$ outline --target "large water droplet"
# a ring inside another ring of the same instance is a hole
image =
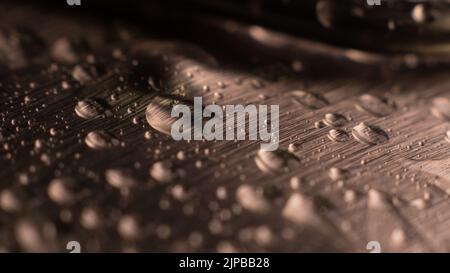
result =
[[[344,142],[348,140],[349,138],[349,134],[343,130],[339,129],[333,129],[329,131],[328,136],[329,139],[336,142]]]
[[[238,202],[243,208],[253,212],[264,213],[268,212],[270,207],[269,202],[265,198],[262,191],[258,191],[257,189],[252,186],[244,184],[238,187],[236,191],[236,198]]]
[[[295,223],[300,225],[309,224],[316,224],[320,222],[320,218],[316,212],[315,206],[312,200],[300,193],[296,192],[291,195],[285,205],[282,211],[282,215],[287,219]]]
[[[171,127],[173,123],[178,119],[171,116],[172,107],[181,102],[171,98],[156,97],[146,108],[146,119],[150,126],[154,129],[164,134],[169,135],[171,134]]]
[[[78,62],[87,54],[89,50],[89,46],[86,40],[81,38],[71,37],[62,37],[54,42],[51,48],[51,54],[54,59],[59,62],[67,64],[74,64]]]
[[[450,121],[450,100],[446,98],[440,97],[442,98],[437,98],[432,101],[431,113],[436,117],[442,120],[446,121]]]
[[[85,138],[85,144],[89,147],[93,149],[98,150],[107,149],[119,145],[119,140],[114,137],[110,134],[105,131],[101,130],[97,131],[93,131],[87,134]]]
[[[391,114],[395,111],[396,107],[394,102],[385,98],[380,97],[369,94],[364,94],[359,97],[356,103],[356,108],[361,111],[368,113],[374,116],[381,117],[386,116]]]
[[[287,171],[291,169],[295,168],[299,166],[299,160],[293,155],[285,151],[281,150],[272,151],[268,151],[261,149],[257,153],[255,157],[255,162],[257,166],[262,172],[269,173],[273,173]]]
[[[325,98],[318,94],[314,93],[307,92],[302,90],[291,91],[292,100],[294,103],[302,105],[311,109],[319,109],[328,105],[328,101]]]
[[[75,192],[76,182],[72,178],[68,177],[59,177],[61,178],[56,178],[51,181],[47,189],[47,193],[50,199],[54,202],[60,205],[68,205],[72,204],[75,200]]]
[[[388,135],[381,129],[375,126],[371,126],[364,123],[361,123],[356,126],[352,129],[352,134],[357,141],[363,144],[367,144],[372,145],[381,144],[388,141],[389,139]]]
[[[24,29],[4,28],[0,28],[0,64],[4,65],[10,69],[19,69],[24,68],[29,65],[30,62],[42,55],[45,50],[45,44],[34,32]]]
[[[105,108],[97,101],[93,99],[86,99],[78,102],[75,107],[75,113],[80,117],[86,119],[90,119],[100,117],[105,112]]]
[[[129,170],[115,168],[113,169],[109,169],[105,171],[105,178],[108,183],[112,186],[119,189],[124,190],[136,185],[136,181]]]
[[[164,183],[171,182],[174,180],[185,176],[185,174],[184,170],[178,168],[173,164],[169,161],[159,161],[154,163],[150,169],[150,174],[156,181]]]

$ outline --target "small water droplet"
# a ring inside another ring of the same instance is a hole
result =
[[[184,170],[175,167],[171,162],[167,161],[159,161],[154,163],[150,169],[150,175],[157,181],[162,183],[166,183],[171,182],[176,179],[182,177],[184,177],[185,173]]]
[[[236,198],[238,202],[243,208],[253,212],[261,213],[265,213],[269,211],[270,206],[268,201],[264,197],[262,191],[259,191],[252,186],[244,184],[238,187],[236,191]]]
[[[87,54],[89,50],[89,46],[86,40],[81,38],[71,37],[62,37],[54,42],[51,48],[51,54],[54,59],[59,62],[67,64],[74,64],[78,62]]]
[[[68,177],[60,177],[52,180],[47,188],[47,193],[50,199],[57,204],[62,205],[68,205],[72,204],[75,200],[75,192],[76,182],[72,178]]]

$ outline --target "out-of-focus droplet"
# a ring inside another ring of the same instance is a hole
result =
[[[328,173],[330,178],[334,181],[339,181],[344,180],[347,178],[348,174],[349,173],[345,170],[337,167],[334,167],[330,168]]]
[[[426,22],[427,18],[427,11],[424,4],[416,4],[413,8],[411,12],[411,16],[413,20],[417,23],[421,24]]]
[[[45,53],[45,44],[33,31],[21,28],[20,29],[10,28],[0,28],[0,64],[5,66],[12,70],[25,68],[35,59],[41,56],[44,51]]]
[[[72,178],[68,177],[60,177],[52,180],[47,188],[47,193],[50,199],[57,204],[62,205],[68,205],[72,204],[75,200],[76,196],[75,195],[76,182]]]
[[[87,54],[89,50],[89,46],[86,40],[80,38],[70,37],[61,37],[54,42],[51,48],[51,54],[54,59],[59,62],[66,64],[74,64],[82,60],[83,57]]]
[[[52,223],[32,218],[25,218],[18,221],[15,226],[15,236],[18,243],[24,252],[31,252],[35,253],[50,252],[55,251],[54,239],[50,232],[44,232],[54,228]]]
[[[11,212],[16,212],[22,209],[23,205],[23,201],[20,199],[24,198],[20,196],[22,194],[16,190],[4,189],[6,190],[1,191],[0,194],[0,208],[5,211],[8,212],[13,213]]]
[[[127,189],[132,187],[137,184],[136,181],[130,172],[130,171],[123,169],[116,168],[112,169],[109,169],[105,171],[105,178],[108,183],[113,187],[120,189]]]
[[[265,198],[262,191],[259,191],[252,186],[244,184],[238,187],[236,191],[236,198],[239,204],[245,209],[253,212],[260,213],[264,213],[268,212],[270,207],[269,202]]]
[[[380,97],[369,94],[364,94],[359,97],[356,103],[356,108],[359,110],[367,113],[377,117],[381,117],[386,116],[391,114],[395,111],[396,107],[394,102],[385,98]]]
[[[91,207],[87,207],[83,209],[82,210],[80,214],[80,224],[85,228],[89,230],[94,230],[99,228],[102,226],[103,222],[102,216],[100,212],[97,208]]]
[[[118,140],[110,134],[105,131],[101,130],[97,131],[93,131],[87,134],[85,138],[85,144],[89,147],[95,150],[101,150],[111,148],[119,145],[119,140]]]
[[[254,160],[257,166],[262,172],[267,173],[271,173],[282,172],[294,168],[298,167],[300,161],[293,155],[285,151],[280,150],[272,151],[268,151],[261,149],[257,153]]]
[[[336,17],[336,4],[334,1],[330,0],[318,0],[316,4],[316,15],[318,20],[323,27],[328,28],[332,28],[334,25]]]
[[[141,234],[141,229],[137,220],[134,216],[130,215],[125,215],[120,218],[118,222],[117,229],[118,232],[121,237],[127,240],[134,240],[138,239]]]
[[[314,93],[307,92],[302,90],[291,91],[292,100],[294,103],[299,104],[311,109],[319,109],[328,105],[328,101],[325,98],[318,94]]]
[[[313,201],[299,192],[295,192],[290,196],[282,210],[282,215],[287,219],[299,225],[310,224],[315,225],[320,223],[320,218],[317,213]]]
[[[445,121],[450,121],[450,100],[446,98],[440,97],[441,98],[437,98],[432,101],[432,105],[430,110],[433,115],[438,118]]]
[[[159,161],[154,163],[150,169],[150,175],[157,181],[163,183],[171,182],[178,178],[184,177],[185,174],[184,170],[177,168],[169,161]]]

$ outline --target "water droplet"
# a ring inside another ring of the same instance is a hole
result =
[[[356,109],[370,114],[377,117],[381,117],[386,116],[391,114],[395,111],[396,107],[394,102],[385,98],[380,97],[369,94],[364,94],[357,99],[356,105]]]
[[[223,98],[223,94],[222,93],[214,92],[214,98],[218,100],[219,100]]]
[[[269,211],[270,206],[268,202],[264,197],[262,191],[259,191],[253,187],[245,184],[238,187],[236,191],[236,198],[238,202],[243,208],[253,212],[261,213],[265,213]]]
[[[171,162],[167,161],[159,161],[154,163],[150,169],[150,174],[156,181],[164,183],[171,182],[176,179],[185,176],[185,174],[184,170],[175,167]]]
[[[346,170],[335,167],[331,167],[333,168],[330,168],[329,173],[328,173],[330,178],[334,181],[339,181],[347,179],[348,173]]]
[[[446,121],[450,121],[450,100],[446,98],[437,98],[432,101],[431,113],[436,117],[442,120]]]
[[[76,182],[72,178],[68,177],[59,177],[61,178],[56,178],[51,181],[47,189],[47,193],[50,199],[57,204],[62,205],[68,205],[72,204],[75,200],[75,192]]]
[[[361,123],[356,126],[352,129],[352,134],[357,141],[363,144],[367,144],[372,145],[381,144],[388,141],[389,139],[388,135],[381,129],[377,127],[373,126],[367,125],[365,123]]]
[[[290,143],[288,146],[288,152],[293,153],[297,151],[298,147],[298,145],[294,143]]]
[[[103,220],[100,211],[96,208],[91,207],[87,207],[83,209],[82,210],[80,214],[80,224],[85,228],[89,230],[93,230],[97,229],[101,227],[103,223]]]
[[[316,15],[318,20],[322,26],[326,28],[330,28],[334,25],[336,9],[336,4],[334,1],[326,0],[318,0],[316,4]]]
[[[390,209],[391,205],[388,200],[386,196],[386,195],[379,191],[374,189],[370,189],[368,192],[368,208],[374,210],[383,210]]]
[[[419,199],[415,199],[410,202],[410,204],[411,206],[416,208],[417,209],[422,210],[426,208],[427,204],[427,202],[422,198],[417,198]]]
[[[21,193],[16,189],[12,190],[8,189],[6,189],[0,192],[0,208],[5,211],[10,213],[19,211],[22,207],[23,206],[22,201],[23,198]]]
[[[329,139],[336,142],[344,142],[348,140],[349,138],[349,137],[348,133],[343,130],[339,129],[333,129],[329,131],[328,136]]]
[[[112,186],[116,188],[124,190],[129,188],[137,184],[136,181],[129,170],[122,169],[118,169],[114,168],[116,169],[109,169],[105,171],[105,178],[108,183]]]
[[[84,119],[91,119],[99,117],[104,113],[105,109],[99,102],[93,99],[86,99],[78,102],[75,107],[75,113],[80,117]]]
[[[125,215],[120,218],[118,222],[117,227],[118,232],[121,237],[127,240],[134,240],[138,239],[141,233],[141,229],[137,220],[134,216],[130,215]]]
[[[299,166],[299,160],[292,154],[285,151],[280,150],[272,151],[268,151],[261,149],[257,152],[254,160],[257,166],[261,171],[265,173],[269,173],[282,172]]]
[[[152,135],[150,131],[146,131],[144,134],[144,138],[147,140],[148,140],[152,139]]]
[[[160,97],[156,97],[146,108],[146,119],[150,126],[154,129],[164,134],[169,135],[171,134],[171,125],[178,119],[171,116],[172,107],[180,102],[172,99],[168,99]]]
[[[343,116],[339,114],[333,113],[328,113],[324,116],[326,117],[323,119],[324,124],[330,127],[342,127],[347,121],[347,119]]]
[[[311,199],[298,192],[291,194],[282,211],[282,215],[287,219],[295,223],[300,225],[309,224],[316,224],[320,222],[320,219],[316,212],[314,203]]]
[[[90,71],[82,66],[81,65],[77,65],[73,68],[72,73],[72,77],[81,84],[84,85],[94,80],[95,74]]]
[[[450,143],[450,130],[448,130],[445,135],[445,140]]]
[[[33,31],[22,28],[0,28],[0,63],[13,70],[25,68],[35,59],[42,55],[45,50],[45,44]]]
[[[81,38],[71,37],[62,37],[54,42],[51,48],[51,54],[54,59],[59,62],[67,64],[74,64],[78,62],[87,54],[89,50],[89,46],[86,40]]]
[[[344,194],[344,198],[345,202],[349,203],[353,203],[356,199],[356,195],[355,191],[351,190],[346,190]]]
[[[427,14],[426,9],[424,4],[416,4],[412,10],[411,12],[411,16],[413,20],[417,23],[421,24],[427,21]]]
[[[318,121],[314,123],[314,127],[317,129],[323,128],[325,127],[325,123],[324,125],[323,121]]]
[[[319,109],[328,105],[328,101],[325,98],[318,94],[314,93],[307,92],[302,90],[291,91],[292,100],[294,103],[302,105],[311,109]]]
[[[391,239],[391,246],[395,248],[399,248],[403,246],[406,242],[406,235],[403,229],[399,228],[396,228],[392,231],[390,241]]]
[[[36,253],[49,252],[55,251],[54,239],[52,235],[54,229],[54,225],[50,222],[45,221],[32,218],[26,218],[18,221],[15,226],[15,236],[18,243],[23,251]]]
[[[101,130],[99,131],[93,131],[87,134],[84,141],[87,146],[93,149],[98,150],[107,149],[119,145],[119,141],[110,134],[105,131]]]

